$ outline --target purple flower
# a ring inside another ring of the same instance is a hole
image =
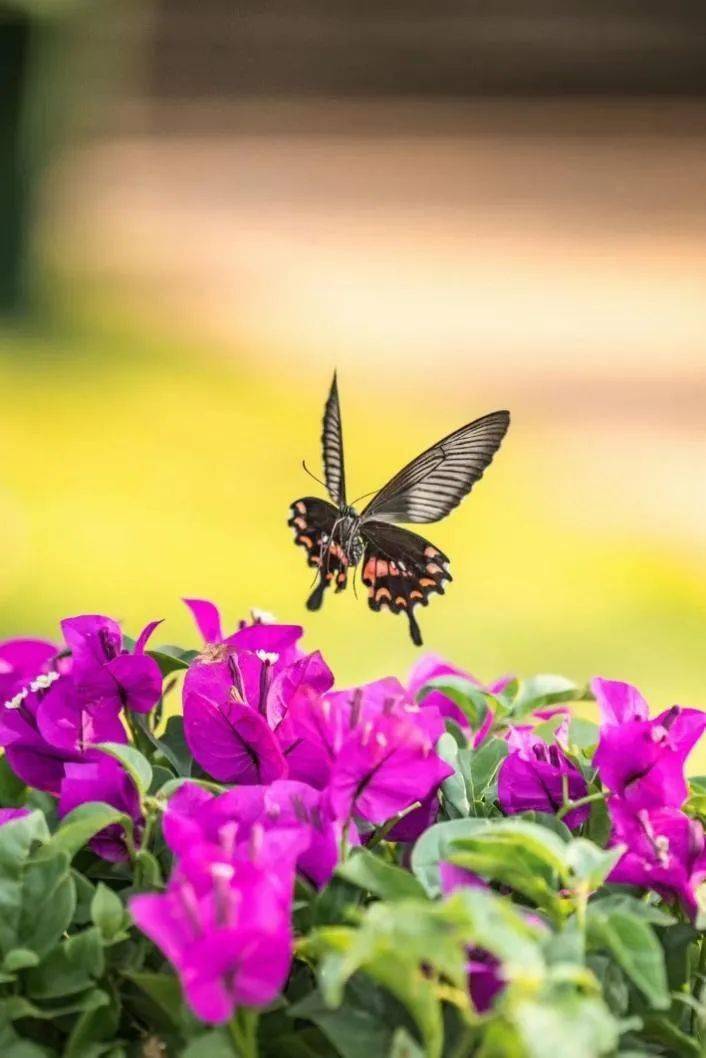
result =
[[[59,649],[53,644],[43,640],[31,639],[13,639],[0,643],[0,703],[10,700],[39,675],[51,673]]]
[[[18,807],[16,808],[0,808],[0,826],[17,819],[22,818],[32,813],[31,810],[23,807]]]
[[[113,619],[99,615],[84,615],[62,621],[61,626],[73,660],[72,673],[79,698],[84,702],[112,705],[117,713],[122,707],[143,713],[149,712],[159,701],[162,691],[162,677],[157,663],[144,652],[147,640],[159,622],[150,622],[139,636],[132,653],[123,649],[123,639],[120,627]]]
[[[8,763],[14,772],[28,785],[57,795],[65,772],[65,764],[93,758],[92,744],[103,741],[126,742],[126,737],[121,722],[110,707],[81,705],[75,693],[71,676],[60,676],[55,672],[38,675],[9,701],[0,705],[0,745],[4,746]]]
[[[185,736],[193,756],[209,775],[220,781],[255,784],[268,783],[287,774],[287,764],[279,744],[266,719],[266,690],[258,690],[258,707],[254,709],[245,696],[247,692],[252,693],[251,682],[260,688],[268,677],[268,662],[252,654],[236,656],[229,653],[227,660],[193,665],[186,676],[183,693],[183,708]]]
[[[463,677],[482,690],[495,695],[500,694],[513,680],[513,676],[506,676],[486,685],[469,673],[447,662],[437,655],[429,654],[417,661],[410,674],[408,685],[410,694],[415,697],[427,683],[434,679],[448,675]],[[464,729],[469,728],[469,720],[456,703],[441,691],[433,690],[424,696],[420,704],[425,708],[433,707],[443,716],[453,720]],[[473,745],[480,745],[492,727],[494,716],[489,708],[479,730],[474,733]]]
[[[185,784],[171,797],[164,821],[165,839],[192,878],[201,863],[220,855],[229,863],[243,842],[248,842],[257,827],[266,832],[274,830],[290,832],[298,837],[297,865],[300,872],[318,887],[325,885],[335,870],[342,827],[334,819],[326,795],[305,783],[279,779],[268,786],[241,786],[216,797],[194,784]]]
[[[139,795],[131,779],[117,761],[100,753],[101,759],[88,763],[66,764],[65,777],[61,784],[58,812],[60,818],[80,805],[89,802],[104,802],[123,812],[133,820],[135,843],[139,844],[144,821],[141,812]],[[90,843],[91,848],[104,859],[116,862],[128,859],[122,828],[119,824],[114,824],[99,832]]]
[[[376,825],[381,824],[418,801],[423,802],[454,770],[434,753],[434,745],[427,732],[407,715],[393,714],[382,714],[373,719],[358,722],[348,733],[333,764],[329,788],[332,808],[337,818],[345,820],[357,815]]]
[[[706,727],[706,713],[693,709],[683,709],[675,705],[652,720],[630,719],[617,723],[604,723],[594,760],[603,785],[615,795],[626,800],[634,810],[647,807],[681,807],[688,793],[684,772],[686,759]]]
[[[599,707],[601,726],[614,725],[620,725],[635,720],[644,721],[648,719],[648,706],[646,701],[635,687],[627,683],[596,677],[589,684]]]
[[[292,940],[290,913],[294,876],[292,860],[280,856],[277,831],[262,836],[250,855],[233,864],[216,860],[209,865],[209,886],[198,892],[187,875],[176,873],[164,895],[143,895],[132,898],[130,909],[137,924],[161,949],[179,973],[188,1003],[197,1016],[206,1022],[219,1023],[228,1021],[237,1005],[264,1006],[274,1000],[286,981],[292,961]]]
[[[698,910],[696,891],[706,878],[706,853],[703,825],[673,807],[641,808],[635,811],[617,798],[611,798],[608,806],[612,822],[611,845],[625,844],[628,848],[611,873],[609,881],[652,889],[666,899],[678,899],[688,914],[694,919]]]
[[[498,801],[504,813],[510,815],[532,810],[554,815],[563,805],[565,791],[571,801],[577,800],[587,795],[587,784],[579,769],[568,759],[558,744],[548,745],[532,733],[531,729],[522,727],[511,730],[507,740],[511,751],[502,761],[498,775]],[[572,829],[581,825],[590,815],[590,806],[586,805],[568,812],[563,821]]]
[[[220,611],[210,600],[184,597],[183,601],[190,610],[206,646],[212,647],[227,644],[236,650],[261,651],[278,654],[285,664],[297,659],[299,655],[296,644],[304,632],[301,626],[276,624],[268,615],[259,615],[253,612],[253,620],[251,624],[241,621],[237,630],[227,637],[223,632]]]

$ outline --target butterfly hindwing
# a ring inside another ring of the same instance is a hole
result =
[[[325,588],[334,585],[337,592],[343,590],[346,586],[349,561],[345,551],[335,537],[336,524],[340,514],[333,505],[316,497],[305,497],[294,502],[291,506],[291,516],[288,523],[295,531],[295,543],[306,548],[308,565],[318,569],[320,573],[317,585],[307,601],[307,607],[312,611],[320,608]]]
[[[427,606],[431,592],[444,593],[444,582],[452,579],[447,567],[449,560],[439,549],[422,537],[408,530],[381,522],[367,521],[361,529],[365,544],[362,579],[369,592],[369,605],[375,612],[386,606],[394,613],[405,612],[408,617],[412,640],[417,646],[422,644],[421,634],[413,612],[415,605]]]

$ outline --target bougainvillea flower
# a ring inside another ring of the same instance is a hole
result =
[[[410,674],[408,685],[410,694],[416,698],[424,686],[432,680],[448,675],[460,677],[469,681],[479,689],[495,695],[501,694],[515,677],[507,676],[485,685],[471,674],[449,663],[437,655],[429,654],[417,661]],[[431,690],[420,699],[420,703],[424,708],[435,707],[442,716],[452,719],[461,727],[466,729],[470,727],[468,718],[458,705],[440,690]],[[492,712],[489,708],[480,727],[475,733],[473,743],[478,746],[489,732],[494,718]]]
[[[276,829],[296,832],[302,840],[297,854],[297,865],[300,872],[319,888],[330,879],[337,862],[341,828],[334,820],[326,795],[304,783],[279,779],[268,786],[240,786],[217,797],[192,783],[185,784],[171,797],[164,819],[164,833],[167,843],[181,859],[191,876],[190,865],[221,854],[231,860],[237,846],[250,840],[253,831],[257,826],[266,832]]]
[[[399,716],[393,713],[357,724],[346,738],[332,767],[329,790],[333,810],[337,818],[345,820],[357,815],[376,825],[382,824],[418,801],[423,802],[454,770],[434,752],[433,744],[424,730],[407,716]]]
[[[139,795],[132,780],[117,761],[101,753],[102,759],[86,763],[66,763],[65,776],[61,784],[58,813],[62,817],[80,805],[89,802],[104,802],[121,811],[132,819],[135,844],[139,844],[143,826]],[[114,824],[99,832],[90,843],[91,848],[104,859],[116,862],[128,859],[123,830],[119,824]]]
[[[12,699],[15,695],[25,689],[30,682],[41,674],[46,674],[53,670],[53,664],[57,656],[58,648],[50,642],[36,639],[13,639],[0,643],[0,704]]]
[[[268,783],[287,774],[287,764],[277,740],[264,716],[241,698],[242,685],[234,676],[235,670],[225,662],[192,666],[185,679],[183,694],[184,731],[187,743],[195,759],[208,774],[221,782]]]
[[[144,652],[148,637],[159,622],[151,622],[139,636],[133,652],[124,650],[122,632],[117,622],[101,615],[83,615],[61,621],[61,627],[73,659],[72,673],[79,698],[85,702],[111,704],[118,712],[122,707],[143,713],[149,712],[159,701],[162,691],[162,677],[157,663]]]
[[[0,826],[17,819],[22,818],[30,814],[31,810],[23,807],[10,808],[0,808]]]
[[[596,676],[590,683],[591,689],[599,708],[601,726],[608,725],[619,725],[636,720],[643,721],[647,720],[649,711],[647,703],[637,688],[625,682],[609,680]]]
[[[653,890],[668,900],[678,899],[693,920],[699,910],[698,889],[706,880],[706,846],[702,824],[673,807],[645,808],[634,811],[618,798],[610,798],[609,811],[612,823],[610,845],[624,844],[628,848],[612,871],[608,881],[634,885]]]
[[[706,727],[706,713],[693,709],[685,709],[675,706],[651,720],[630,720],[619,725],[610,723],[603,726],[594,759],[603,785],[614,794],[626,800],[634,810],[651,807],[680,807],[686,799],[688,791],[684,773],[686,759]]]
[[[513,730],[508,738],[511,751],[502,761],[498,775],[498,801],[504,813],[510,815],[532,810],[554,815],[563,805],[565,792],[573,802],[587,795],[587,784],[579,769],[568,759],[558,744],[548,745],[525,727]],[[563,820],[571,829],[580,826],[590,815],[590,806],[586,805],[569,811]]]
[[[64,748],[48,743],[39,730],[37,716],[41,703],[54,684],[67,679],[54,672],[38,675],[16,693],[13,699],[6,701],[0,705],[0,746],[4,747],[7,761],[12,769],[26,784],[57,795],[64,773],[64,764],[68,756]]]
[[[95,705],[81,702],[70,679],[60,679],[50,688],[39,704],[36,715],[37,726],[41,735],[50,746],[66,752],[69,759],[79,760],[93,745],[103,742],[126,743],[127,737],[122,722],[110,704],[100,701]]]
[[[292,937],[288,903],[281,898],[284,891],[292,892],[294,879],[293,864],[285,858],[274,872],[271,857],[263,860],[256,856],[233,865],[217,861],[210,865],[210,887],[198,893],[187,876],[178,873],[172,880],[165,894],[133,896],[129,907],[137,924],[161,949],[179,973],[187,1000],[195,1014],[204,1021],[215,1023],[227,1022],[237,1005],[263,1006],[274,1000],[286,981],[292,961]]]
[[[218,607],[209,600],[194,598],[184,598],[183,601],[190,610],[206,646],[217,646],[226,643],[237,650],[260,651],[281,655],[286,654],[285,660],[288,664],[298,656],[296,644],[303,634],[303,627],[294,625],[281,625],[253,611],[253,621],[249,624],[242,620],[235,632],[226,636],[223,632],[221,616]]]

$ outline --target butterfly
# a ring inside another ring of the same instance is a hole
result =
[[[414,645],[422,645],[421,633],[413,612],[416,605],[426,606],[432,593],[444,594],[444,583],[451,580],[448,557],[422,536],[401,527],[396,523],[433,523],[447,516],[473,488],[493,459],[507,431],[511,417],[507,411],[492,412],[460,428],[418,455],[379,490],[360,513],[347,502],[341,416],[336,376],[335,372],[324,411],[322,441],[325,486],[332,502],[315,497],[304,497],[293,502],[288,523],[295,531],[295,543],[306,549],[308,564],[318,570],[317,583],[306,603],[308,610],[319,610],[326,588],[333,587],[336,593],[346,589],[349,572],[355,571],[362,558],[362,580],[368,591],[368,604],[375,612],[386,606],[392,613],[407,613],[410,633]]]

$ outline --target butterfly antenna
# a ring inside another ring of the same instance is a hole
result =
[[[312,472],[309,469],[306,464],[305,460],[302,460],[302,464],[303,468],[308,475],[325,489],[327,488],[326,484]]]
[[[351,502],[351,506],[353,506],[361,500],[367,498],[367,497],[375,494],[381,490],[378,488],[372,491],[363,494],[357,497]]]

